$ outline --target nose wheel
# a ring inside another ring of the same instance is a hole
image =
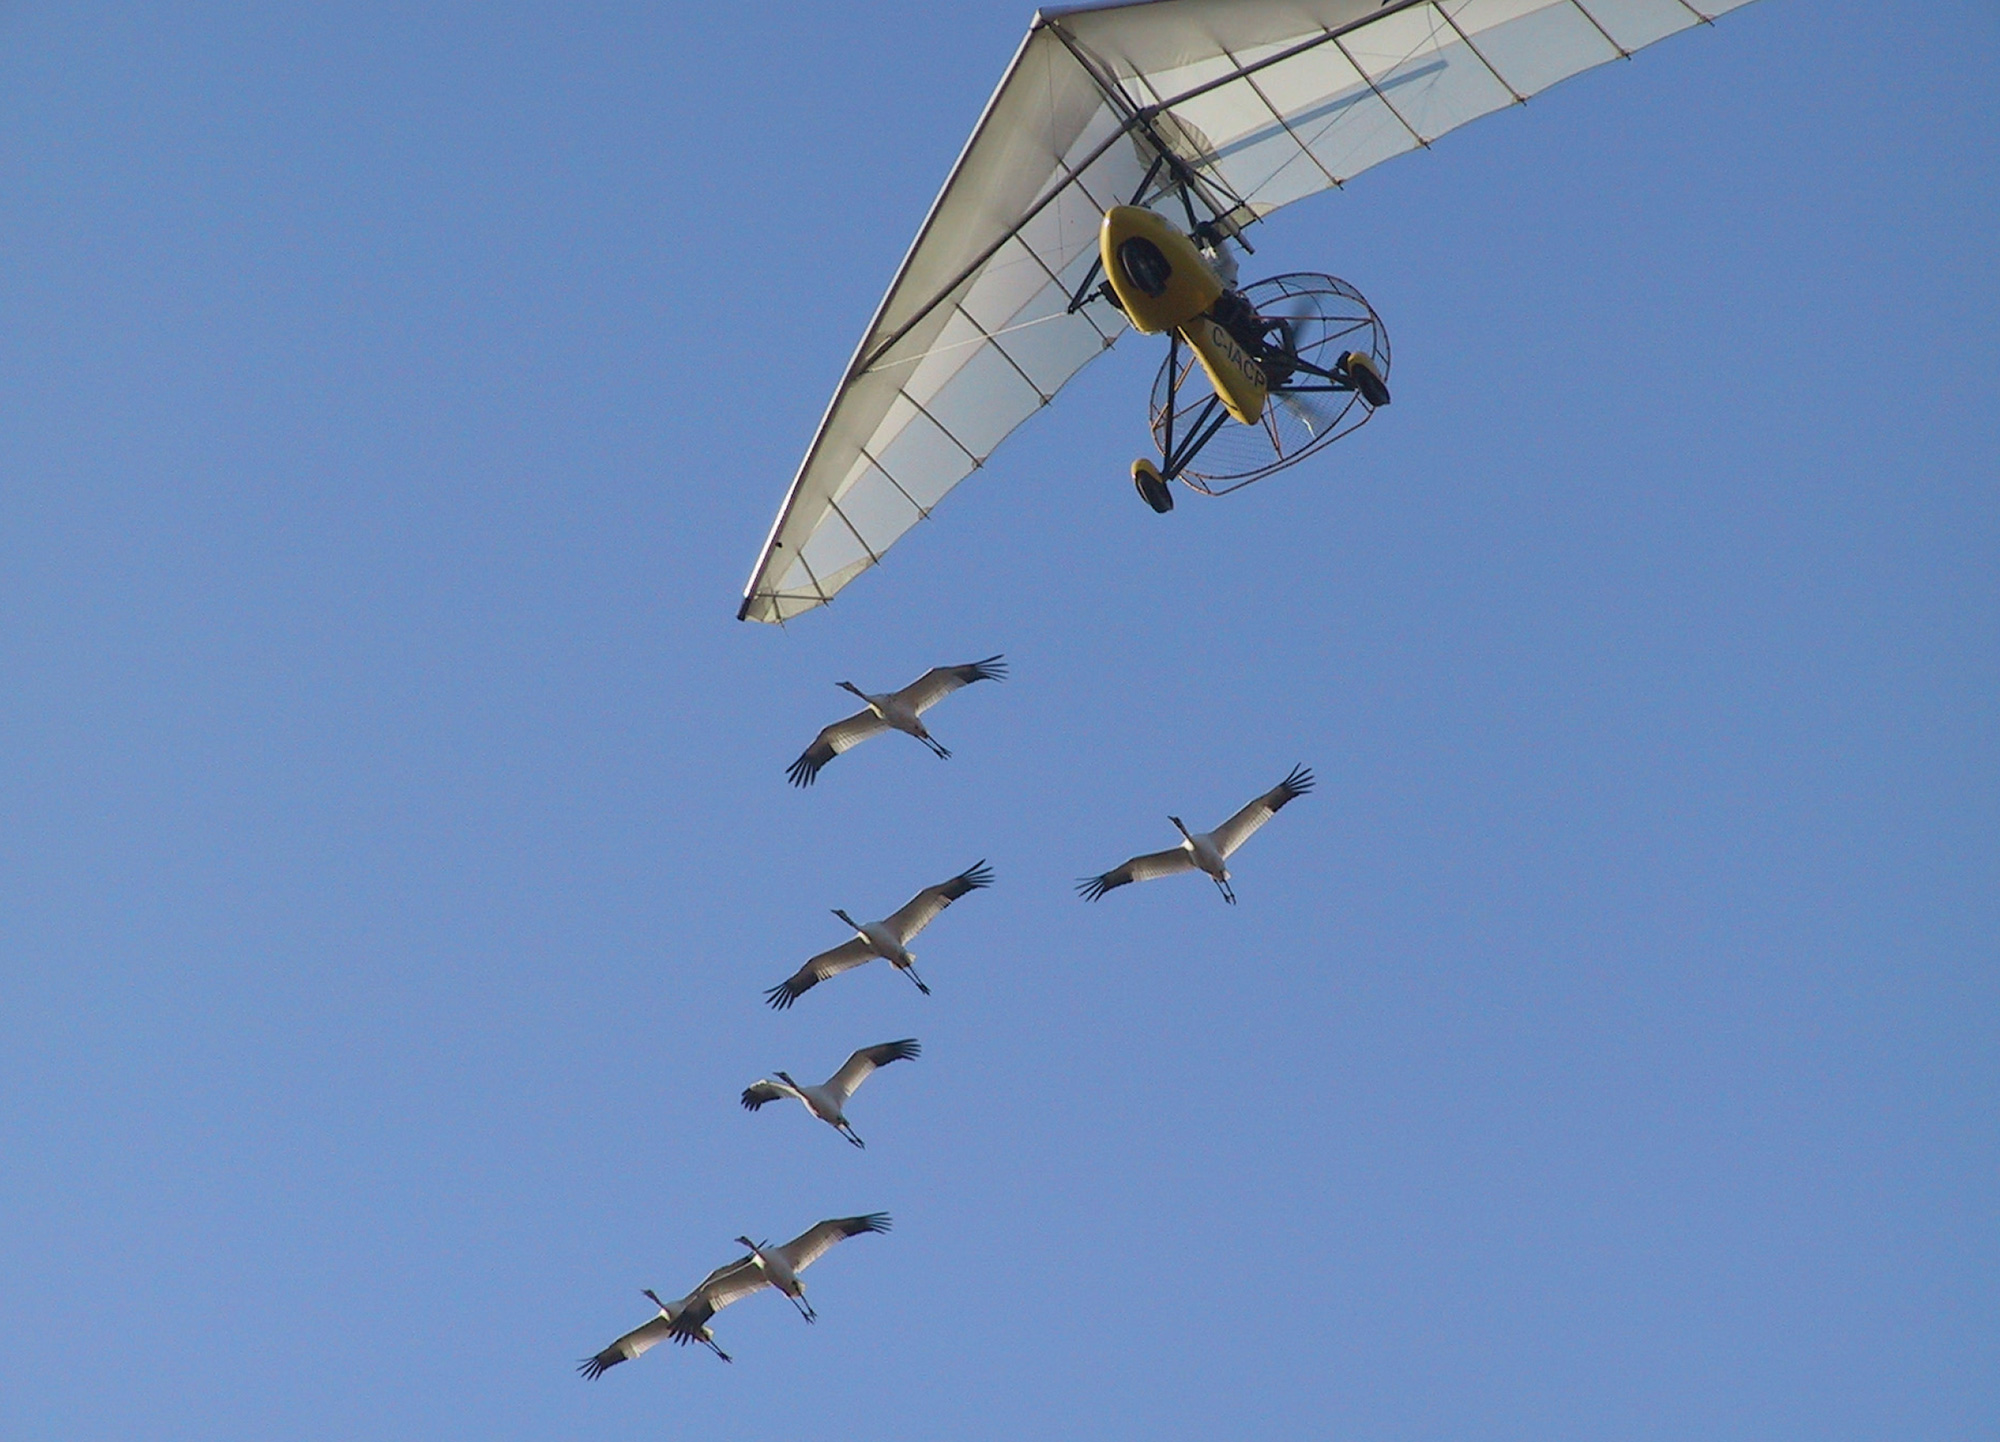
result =
[[[1162,477],[1157,467],[1149,459],[1139,458],[1132,463],[1132,478],[1139,495],[1151,509],[1160,514],[1171,512],[1174,507],[1174,498],[1169,485]]]

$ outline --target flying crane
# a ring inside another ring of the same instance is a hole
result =
[[[796,973],[766,992],[766,1001],[775,1009],[786,1009],[817,983],[879,957],[888,960],[926,995],[931,991],[914,970],[914,955],[906,945],[954,900],[991,884],[994,873],[982,860],[953,878],[922,890],[902,907],[881,921],[857,923],[843,910],[834,907],[833,914],[856,931],[856,938],[809,959]]]
[[[678,1341],[698,1340],[725,1363],[734,1360],[716,1344],[705,1318],[690,1325],[685,1335],[675,1332],[676,1323],[699,1301],[701,1288],[686,1297],[673,1302],[662,1301],[652,1289],[642,1289],[642,1294],[654,1302],[659,1314],[640,1326],[624,1334],[598,1353],[578,1363],[578,1370],[585,1378],[594,1380],[611,1367],[636,1358],[671,1335]],[[713,1273],[704,1285],[715,1279]]]
[[[864,701],[866,709],[823,728],[812,744],[788,767],[787,776],[795,786],[810,786],[828,761],[870,737],[891,729],[907,733],[925,744],[939,759],[948,759],[951,753],[933,738],[921,720],[921,715],[953,692],[978,681],[1005,680],[1007,668],[1001,654],[963,665],[934,668],[898,691],[878,695],[866,693],[847,680],[835,683]]]
[[[1197,870],[1211,876],[1226,903],[1236,904],[1226,860],[1287,803],[1309,792],[1316,782],[1310,769],[1298,765],[1275,787],[1248,803],[1213,831],[1192,834],[1178,816],[1167,818],[1184,838],[1179,848],[1134,857],[1111,871],[1078,881],[1078,889],[1085,900],[1096,901],[1110,890],[1124,885]]]
[[[674,1317],[670,1328],[677,1343],[697,1341],[713,1313],[769,1285],[790,1299],[808,1324],[817,1319],[798,1274],[842,1240],[867,1233],[884,1233],[891,1229],[890,1215],[878,1212],[864,1215],[822,1221],[778,1248],[741,1236],[735,1239],[750,1250],[750,1254],[711,1273],[691,1297],[689,1306]]]
[[[740,1104],[747,1110],[756,1111],[769,1102],[789,1096],[801,1102],[812,1115],[833,1126],[856,1148],[865,1148],[865,1143],[846,1120],[844,1108],[853,1094],[874,1071],[895,1061],[915,1059],[921,1054],[921,1046],[914,1037],[856,1050],[830,1079],[820,1085],[800,1085],[782,1070],[774,1073],[778,1081],[761,1079],[743,1091]]]

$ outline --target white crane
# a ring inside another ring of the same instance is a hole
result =
[[[859,924],[838,907],[832,913],[857,932],[855,938],[810,959],[787,980],[767,990],[766,999],[774,1009],[786,1009],[817,983],[879,957],[890,961],[927,996],[930,990],[913,969],[914,955],[906,944],[951,903],[969,892],[990,885],[994,875],[982,860],[950,880],[924,889],[895,913],[880,921]]]
[[[1191,834],[1178,816],[1168,818],[1184,839],[1176,849],[1134,857],[1109,872],[1079,881],[1078,888],[1084,899],[1094,902],[1114,887],[1199,869],[1214,880],[1226,902],[1235,903],[1226,861],[1254,832],[1289,802],[1311,790],[1315,780],[1310,770],[1298,765],[1279,785],[1248,803],[1222,825],[1207,833]]]
[[[769,1285],[788,1296],[808,1323],[817,1319],[797,1275],[842,1239],[862,1234],[887,1232],[891,1225],[889,1214],[877,1212],[860,1216],[824,1220],[779,1248],[757,1243],[743,1235],[735,1239],[750,1250],[750,1254],[711,1273],[691,1297],[691,1304],[669,1324],[677,1342],[697,1341],[713,1313]]]
[[[921,1053],[920,1043],[914,1037],[856,1050],[831,1078],[821,1085],[800,1085],[784,1071],[775,1072],[777,1080],[761,1079],[742,1093],[741,1104],[753,1113],[767,1103],[789,1096],[801,1101],[813,1116],[830,1124],[857,1148],[865,1148],[865,1143],[854,1131],[844,1115],[844,1106],[861,1084],[878,1068],[900,1060],[916,1059]]]
[[[814,741],[788,769],[788,778],[797,786],[811,785],[824,765],[840,753],[888,729],[899,730],[923,742],[940,758],[949,758],[950,752],[932,737],[920,719],[922,714],[954,691],[979,680],[1004,680],[1007,669],[1001,655],[958,666],[933,668],[916,681],[895,692],[878,695],[866,693],[847,681],[835,683],[866,702],[866,709],[824,728]]]
[[[692,1324],[684,1337],[676,1331],[676,1323],[697,1303],[702,1289],[698,1288],[686,1297],[673,1302],[664,1302],[650,1289],[643,1289],[642,1294],[652,1300],[659,1311],[654,1318],[620,1337],[597,1354],[579,1363],[578,1369],[586,1379],[595,1379],[612,1366],[636,1358],[670,1335],[682,1342],[697,1340],[707,1346],[725,1363],[733,1360],[716,1343],[705,1322],[715,1309],[710,1308],[700,1322]],[[715,1273],[703,1285],[714,1280]]]

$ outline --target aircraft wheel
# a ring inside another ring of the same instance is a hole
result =
[[[1156,466],[1149,460],[1143,458],[1133,461],[1132,475],[1135,486],[1140,496],[1156,513],[1165,514],[1174,509],[1174,498],[1169,485],[1162,477]]]
[[[1341,357],[1338,369],[1354,386],[1355,390],[1370,408],[1376,408],[1390,404],[1390,393],[1383,377],[1370,358],[1362,352],[1351,351]]]

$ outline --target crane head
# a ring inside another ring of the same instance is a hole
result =
[[[1170,815],[1168,819],[1187,841],[1192,842],[1192,837],[1185,825],[1180,818]]]

